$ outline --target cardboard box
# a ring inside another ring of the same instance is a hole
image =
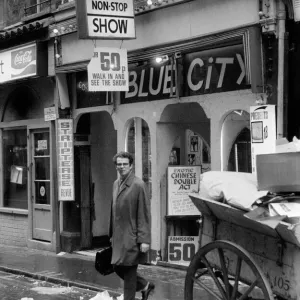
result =
[[[258,190],[267,190],[271,192],[300,192],[300,152],[288,152],[290,153],[285,153],[263,154],[257,155],[256,160],[257,166],[257,170]]]

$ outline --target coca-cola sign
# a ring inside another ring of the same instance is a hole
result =
[[[11,56],[12,78],[14,78],[22,76],[28,76],[28,74],[35,74],[36,72],[36,66],[37,62],[36,57],[36,45],[32,45],[27,47],[20,50],[12,51]]]
[[[35,76],[47,75],[48,68],[47,62],[48,64],[47,49],[46,44],[38,43],[34,43],[21,47],[15,48],[8,50],[4,51],[0,51],[0,83],[18,79],[30,77]]]
[[[20,51],[20,52],[16,54],[14,61],[14,66],[17,67],[21,65],[22,67],[22,65],[30,63],[32,60],[32,50],[27,50],[29,51]]]

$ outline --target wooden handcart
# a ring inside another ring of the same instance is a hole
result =
[[[200,230],[199,249],[192,259],[187,271],[185,281],[185,300],[208,299],[224,299],[228,300],[239,299],[300,299],[300,223],[293,224],[282,222],[274,229],[266,225],[250,219],[244,216],[245,212],[220,202],[200,198],[199,194],[193,194],[189,196],[201,213],[202,225]]]

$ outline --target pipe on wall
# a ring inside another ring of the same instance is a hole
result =
[[[278,42],[278,73],[277,96],[277,138],[282,138],[284,135],[284,73],[285,41],[285,36],[286,14],[286,9],[284,4],[282,0],[278,0],[277,12],[278,28],[277,26]]]

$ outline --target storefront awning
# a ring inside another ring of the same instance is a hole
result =
[[[89,61],[85,61],[81,62],[78,62],[70,64],[67,64],[62,66],[56,67],[56,73],[69,73],[82,71],[86,71],[89,63]]]
[[[46,19],[35,21],[27,24],[23,24],[17,27],[5,30],[2,32],[0,32],[0,41],[4,42],[10,39],[19,37],[26,34],[33,32],[35,32],[44,28],[48,27],[51,22],[51,18],[46,18]]]

